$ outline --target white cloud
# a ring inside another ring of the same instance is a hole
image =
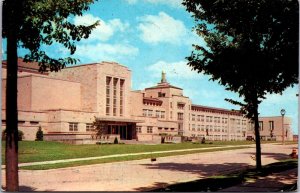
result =
[[[147,67],[147,71],[151,72],[153,77],[160,77],[161,75],[162,70],[166,72],[167,77],[179,79],[181,78],[186,79],[198,79],[203,77],[203,75],[196,72],[197,71],[192,71],[191,67],[188,66],[186,61],[182,61],[170,63],[163,61],[159,61]]]
[[[182,6],[182,0],[125,0],[130,4],[135,4],[139,2],[137,1],[142,1],[148,3],[154,4],[158,4],[167,5],[174,8],[178,8]]]
[[[94,23],[99,20],[100,21],[100,25],[97,26],[92,32],[88,40],[96,41],[94,40],[105,41],[106,41],[111,38],[114,34],[114,33],[119,32],[117,31],[123,32],[129,27],[129,23],[125,22],[124,24],[120,19],[113,19],[106,22],[101,19],[90,14],[85,14],[87,15],[80,16],[76,16],[74,19],[74,24],[79,25],[90,25]]]
[[[138,48],[132,46],[127,44],[115,44],[97,43],[96,45],[92,44],[78,45],[77,48],[76,55],[80,58],[88,58],[93,60],[94,61],[108,60],[111,61],[117,61],[123,58],[128,57],[135,57],[138,53],[139,52]]]
[[[161,11],[158,15],[146,15],[142,17],[138,18],[141,22],[138,27],[138,30],[141,32],[140,37],[144,42],[149,43],[156,44],[161,42],[175,44],[179,45],[180,44],[190,44],[198,42],[204,43],[203,39],[198,36],[193,32],[189,28],[188,30],[181,20],[177,20],[167,14]]]

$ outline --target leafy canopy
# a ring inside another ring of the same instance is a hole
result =
[[[197,23],[195,29],[198,35],[204,38],[206,45],[194,45],[194,50],[191,55],[187,57],[189,65],[195,70],[212,76],[212,80],[217,81],[229,90],[239,93],[240,97],[244,97],[246,104],[228,99],[227,100],[232,103],[241,105],[250,119],[253,115],[253,111],[256,107],[252,103],[257,101],[257,106],[264,97],[266,93],[280,93],[288,87],[298,82],[298,25],[299,21],[298,12],[298,0],[192,0],[184,0],[183,4],[186,6],[187,11],[191,13]]]
[[[54,43],[60,43],[69,50],[71,55],[75,53],[76,49],[75,43],[83,38],[88,38],[91,32],[99,23],[99,21],[89,26],[79,25],[77,26],[70,22],[70,18],[76,15],[81,16],[83,12],[89,9],[89,5],[95,1],[93,0],[20,0],[21,11],[16,12],[12,14],[18,14],[18,20],[12,20],[10,12],[15,10],[12,3],[9,1],[4,1],[3,16],[3,26],[2,37],[6,38],[10,29],[15,25],[17,26],[17,36],[18,46],[24,48],[29,49],[30,53],[25,56],[25,61],[38,61],[40,66],[40,71],[45,71],[49,69],[52,71],[57,71],[65,67],[66,64],[75,64],[77,60],[70,57],[53,59],[40,47],[43,45],[50,45]]]

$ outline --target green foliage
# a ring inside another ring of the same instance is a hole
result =
[[[89,5],[95,1],[93,0],[79,0],[75,1],[67,0],[26,0],[19,2],[12,0],[5,0],[3,4],[3,26],[2,37],[7,38],[12,27],[17,28],[17,38],[18,46],[27,49],[31,52],[25,56],[25,61],[38,61],[40,66],[40,71],[44,72],[49,69],[52,71],[57,71],[66,66],[66,64],[74,64],[78,61],[72,57],[62,58],[51,58],[43,49],[42,44],[47,46],[56,43],[62,44],[66,48],[69,50],[71,55],[75,53],[76,49],[76,42],[80,41],[83,38],[88,38],[91,32],[99,23],[99,21],[89,26],[78,25],[78,26],[72,23],[72,17],[76,16],[80,16],[89,9]]]
[[[114,144],[118,144],[118,139],[119,138],[115,137],[114,142]]]
[[[95,119],[93,123],[93,127],[95,128],[95,133],[97,137],[99,137],[105,134],[105,124],[95,117]]]
[[[36,134],[36,141],[43,141],[43,132],[41,126],[39,126],[39,128]]]
[[[298,0],[263,0],[259,1],[255,0],[239,0],[233,1],[211,0],[184,0],[184,4],[188,12],[191,12],[197,23],[195,30],[205,41],[206,45],[194,45],[195,49],[188,58],[190,66],[195,70],[211,76],[211,80],[217,81],[228,90],[239,93],[240,97],[244,98],[244,103],[239,102],[228,99],[229,102],[242,106],[242,110],[249,118],[253,118],[256,107],[265,97],[266,93],[280,93],[288,87],[298,82],[298,25],[299,21],[298,4]]]
[[[20,130],[18,130],[18,141],[22,141],[24,138],[24,132]],[[2,133],[2,140],[6,140],[6,131],[7,133],[6,128]]]

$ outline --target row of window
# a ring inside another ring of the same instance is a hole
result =
[[[37,125],[40,123],[37,121],[30,121],[28,122],[32,125]],[[25,124],[26,121],[20,120],[19,119],[18,124],[23,125],[21,124]],[[2,124],[6,124],[6,120],[2,120]]]
[[[78,123],[76,122],[70,122],[69,125],[69,131],[78,131]],[[94,131],[94,128],[92,123],[86,123],[86,131]]]
[[[174,128],[162,127],[158,127],[158,130],[161,131],[163,130],[168,131],[168,130],[173,131],[176,129]],[[153,133],[153,127],[151,126],[147,126],[146,133]],[[138,133],[142,133],[142,127],[141,126],[137,126],[136,128],[136,132]]]
[[[117,116],[117,98],[119,98],[119,115],[122,116],[123,116],[123,112],[124,96],[124,86],[125,80],[111,77],[106,77],[106,115],[110,115],[111,111],[111,108],[112,106],[113,116]],[[119,93],[117,93],[118,87],[119,87]],[[119,81],[119,85],[118,84]]]
[[[201,132],[207,131],[205,132],[209,131],[214,132],[212,131],[219,132],[227,132],[228,130],[227,131],[227,126],[225,127],[218,126],[208,125],[204,126],[206,125],[197,125],[197,131],[203,131]],[[192,124],[192,129],[191,129],[192,131],[196,131],[196,125],[194,124]]]
[[[148,109],[143,109],[143,116],[149,117],[153,117],[154,116],[153,112],[154,114],[154,110]],[[160,118],[165,118],[165,111],[156,110],[155,113],[155,117]]]

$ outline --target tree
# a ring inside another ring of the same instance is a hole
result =
[[[41,126],[39,126],[39,128],[37,132],[36,133],[36,141],[43,141],[43,132]]]
[[[197,23],[195,29],[198,35],[204,38],[206,45],[194,45],[194,49],[188,58],[188,65],[197,71],[211,76],[211,80],[216,81],[228,90],[237,92],[244,102],[225,99],[234,104],[241,106],[241,110],[246,116],[254,121],[254,125],[256,142],[256,168],[261,170],[261,156],[260,139],[258,117],[258,107],[267,93],[281,93],[288,87],[298,82],[298,25],[299,21],[298,4],[298,0],[226,0],[184,0],[183,4],[187,11],[191,13]]]
[[[78,1],[66,0],[5,0],[3,3],[3,22],[2,37],[7,39],[7,79],[6,102],[7,136],[6,134],[6,191],[18,191],[18,140],[18,126],[17,122],[18,118],[17,105],[17,48],[20,47],[28,49],[30,53],[25,56],[24,62],[35,61],[39,63],[40,71],[43,72],[48,70],[53,71],[57,71],[63,68],[68,64],[74,64],[78,61],[72,57],[62,58],[52,58],[42,49],[42,45],[50,45],[55,42],[61,44],[69,50],[71,55],[76,51],[75,43],[83,38],[88,38],[91,30],[97,26],[99,22],[89,26],[77,26],[70,22],[70,17],[83,14],[83,11],[89,10],[89,6],[95,0],[76,0]]]
[[[94,133],[96,140],[98,137],[102,138],[100,137],[106,133],[105,126],[105,125],[102,121],[95,117],[95,121],[93,122],[93,126],[95,129],[94,128],[95,133],[95,135]]]

